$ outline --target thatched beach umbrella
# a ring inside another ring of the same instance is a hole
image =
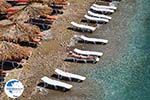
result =
[[[35,26],[29,24],[19,23],[14,23],[16,24],[7,25],[0,28],[0,40],[3,41],[11,42],[20,44],[25,42],[37,44],[41,44],[40,43],[42,39],[42,35],[44,34],[41,33],[39,28]]]
[[[25,6],[17,12],[8,18],[14,22],[15,21],[19,21],[24,22],[28,20],[29,20],[30,17],[36,17],[40,15],[46,14],[47,15],[51,14],[53,10],[51,10],[53,9],[47,6],[48,5],[43,5],[39,3],[33,3]]]
[[[9,4],[4,0],[0,0],[0,12],[6,12],[4,11],[12,6]]]
[[[32,53],[32,49],[30,48],[22,47],[16,44],[11,43],[7,42],[2,42],[0,45],[0,62],[7,61],[14,61],[19,62],[24,59],[28,59],[31,55]]]

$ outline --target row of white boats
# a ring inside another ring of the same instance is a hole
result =
[[[93,4],[90,8],[90,9],[86,15],[84,16],[87,20],[91,21],[100,22],[108,22],[113,18],[110,16],[105,15],[108,13],[112,13],[118,8],[114,6],[107,6],[103,5]],[[68,55],[69,57],[64,60],[66,61],[77,62],[90,63],[94,63],[98,62],[100,58],[103,54],[102,52],[91,51],[81,50],[76,48],[71,51],[69,51]],[[70,90],[73,86],[70,84],[62,82],[61,81],[52,79],[46,76],[45,76],[40,79],[44,82],[45,85],[44,86],[45,88],[49,86],[53,86],[55,90],[56,89],[62,89],[63,91]],[[86,77],[75,74],[70,73],[59,69],[54,70],[57,77],[54,78],[63,79],[67,79],[71,81],[76,80],[80,82],[85,80],[86,78]],[[107,44],[108,42],[108,40],[104,39],[94,38],[90,38],[83,35],[74,35],[73,39],[74,38],[77,42],[89,43],[98,44]],[[71,26],[72,25],[74,29],[79,30],[83,32],[94,32],[96,29],[97,28],[92,26],[81,24],[79,24],[75,22],[71,22]],[[100,14],[101,13],[103,14]]]

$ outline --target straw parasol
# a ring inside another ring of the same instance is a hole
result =
[[[23,47],[19,46],[19,45],[7,42],[4,42],[0,43],[0,62],[7,61],[14,61],[19,62],[23,59],[27,59],[31,56],[32,52],[32,49],[31,48]]]
[[[36,44],[37,44],[41,41],[42,37],[42,33],[41,33],[39,28],[36,26],[28,24],[22,23],[15,23],[13,24],[1,27],[0,34],[0,40],[3,41],[11,42],[16,43],[20,43],[25,41],[26,42],[32,42]]]

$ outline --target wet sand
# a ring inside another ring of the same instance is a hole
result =
[[[40,81],[40,78],[44,76],[45,75],[49,77],[54,73],[55,68],[60,68],[73,73],[77,73],[82,75],[88,77],[88,72],[85,71],[87,70],[80,70],[79,72],[79,69],[85,69],[89,65],[89,69],[93,70],[95,65],[90,64],[80,64],[64,62],[63,59],[67,56],[66,54],[66,50],[67,46],[70,42],[71,37],[75,34],[81,34],[70,30],[66,29],[71,26],[70,23],[72,21],[80,22],[84,15],[87,11],[94,0],[69,0],[70,4],[64,12],[64,14],[59,16],[59,18],[53,25],[51,29],[52,39],[43,42],[41,46],[34,50],[33,54],[26,64],[23,68],[18,70],[18,69],[12,71],[7,78],[7,80],[12,78],[16,78],[23,82],[25,86],[25,90],[23,94],[20,98],[20,100],[91,100],[90,96],[94,96],[94,91],[96,91],[93,87],[97,87],[97,86],[94,81],[88,80],[88,79],[82,83],[78,83],[68,82],[74,86],[70,91],[64,93],[64,92],[57,91],[53,90],[47,90],[48,94],[44,94],[40,92],[37,91],[36,86]],[[103,60],[110,58],[109,60],[114,59],[118,54],[121,48],[116,49],[117,45],[121,45],[119,41],[122,37],[121,37],[117,35],[119,33],[112,33],[116,31],[112,31],[110,30],[115,30],[114,27],[115,25],[118,30],[117,25],[120,25],[119,21],[115,21],[119,19],[118,18],[117,16],[121,16],[121,13],[120,6],[117,11],[112,15],[110,15],[114,18],[107,24],[99,27],[91,36],[103,38],[108,40],[112,42],[107,45],[103,46],[97,46],[97,51],[101,51],[105,53],[100,62],[96,65],[100,65],[100,63],[104,64]],[[88,45],[79,44],[75,47],[79,47],[83,49],[87,49]],[[99,94],[102,96],[104,95],[103,90],[102,88],[100,92],[99,90]],[[95,46],[90,45],[91,50],[96,50]],[[5,96],[1,99],[4,100],[8,100],[6,96],[4,95]],[[122,19],[120,17],[120,23]]]

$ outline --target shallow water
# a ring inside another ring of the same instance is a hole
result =
[[[120,48],[118,51],[119,54],[114,59],[112,58],[105,62],[101,64],[98,64],[96,68],[91,69],[87,72],[91,73],[87,75],[91,81],[95,80],[96,87],[92,87],[97,91],[90,97],[88,98],[91,100],[150,100],[150,60],[150,29],[150,9],[149,11],[150,4],[149,0],[134,0],[129,3],[131,4],[125,4],[127,0],[125,0],[121,2],[126,10],[123,11],[125,12],[129,11],[134,15],[132,16],[126,17],[128,16],[123,16],[125,18],[121,20],[125,20],[130,22],[125,22],[121,21],[123,25],[125,23],[126,23],[124,27],[128,30],[126,30],[120,29],[123,31],[117,30],[117,31],[121,33],[112,34],[115,35],[120,35],[120,39],[124,39],[122,40],[117,40],[120,42],[119,47],[117,46],[115,47]],[[99,91],[103,91],[104,93],[103,95],[99,93]],[[114,28],[117,27],[117,26],[114,26]],[[118,16],[122,17],[122,15]]]

